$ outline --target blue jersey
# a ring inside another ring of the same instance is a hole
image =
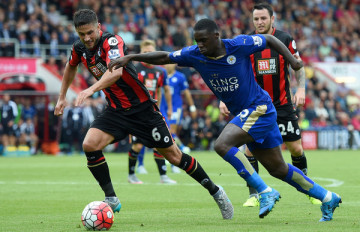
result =
[[[168,84],[170,88],[172,97],[172,106],[174,113],[178,108],[182,108],[183,101],[182,98],[181,94],[183,90],[188,89],[189,87],[188,83],[184,74],[178,71],[175,71],[175,72],[172,76],[168,75]],[[162,101],[161,103],[161,107],[159,108],[167,109],[167,105],[166,101]]]
[[[201,54],[197,45],[187,47],[169,54],[170,59],[181,66],[189,66],[195,68],[200,74],[208,86],[217,97],[219,99],[224,102],[229,110],[233,115],[237,115],[243,110],[254,104],[259,105],[271,103],[271,98],[255,81],[252,65],[250,58],[250,54],[260,51],[266,48],[266,41],[264,35],[240,35],[232,39],[222,39],[226,49],[226,55],[219,58],[210,58]]]

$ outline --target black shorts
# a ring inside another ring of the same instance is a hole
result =
[[[172,137],[163,117],[155,104],[154,104],[141,111],[128,115],[124,115],[122,111],[118,111],[110,107],[104,110],[104,112],[97,117],[90,126],[90,128],[96,128],[110,134],[114,137],[114,141],[112,143],[119,141],[125,138],[130,134],[136,136],[139,141],[147,147],[152,148],[165,148],[170,147],[173,143]]]
[[[277,123],[282,136],[284,142],[289,142],[296,141],[300,139],[301,139],[301,132],[300,128],[298,124],[298,118],[296,114],[295,110],[289,109],[277,109]]]
[[[10,128],[7,123],[5,124],[3,124],[2,127],[1,134],[4,135],[12,136],[15,135],[15,132],[12,126]]]

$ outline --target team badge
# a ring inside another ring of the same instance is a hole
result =
[[[114,37],[110,37],[108,40],[108,42],[110,46],[114,46],[118,44],[118,40]]]
[[[230,64],[234,64],[236,61],[236,57],[232,55],[231,55],[227,57],[227,62]]]

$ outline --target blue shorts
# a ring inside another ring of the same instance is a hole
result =
[[[251,143],[247,144],[250,151],[252,151],[258,148],[262,149],[269,148],[273,148],[278,146],[282,144],[283,142],[276,119],[277,119],[277,114],[275,108],[271,102],[270,104],[260,105],[252,105],[247,109],[245,109],[238,115],[231,120],[230,123],[234,124],[241,128],[251,136],[255,141]]]
[[[178,108],[173,109],[173,110],[170,121],[168,122],[171,124],[180,125],[182,117],[182,108],[180,107]]]

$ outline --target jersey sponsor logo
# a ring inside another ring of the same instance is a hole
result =
[[[256,46],[260,47],[261,46],[263,41],[262,40],[260,36],[251,36],[253,39],[255,47]]]
[[[145,86],[148,90],[153,91],[157,90],[156,89],[157,80],[153,79],[146,79],[144,85],[145,83]]]
[[[89,68],[93,75],[97,78],[99,78],[106,72],[107,68],[101,63],[97,63],[96,65],[90,66],[89,67]]]
[[[108,56],[110,60],[116,59],[120,57],[121,56],[120,53],[119,49],[112,49],[108,51]]]
[[[221,93],[222,92],[232,92],[238,89],[239,88],[238,79],[237,77],[232,77],[228,78],[223,78],[209,79],[210,84],[214,91]]]
[[[262,75],[273,74],[277,74],[277,62],[276,58],[268,58],[270,59],[265,59],[257,60],[257,70],[258,74]]]
[[[234,64],[236,61],[236,57],[232,55],[231,55],[227,57],[227,62],[230,64]]]
[[[108,40],[108,42],[110,46],[114,46],[118,44],[118,40],[114,37],[110,37]]]
[[[174,52],[173,53],[173,57],[181,56],[181,50],[179,50]]]

